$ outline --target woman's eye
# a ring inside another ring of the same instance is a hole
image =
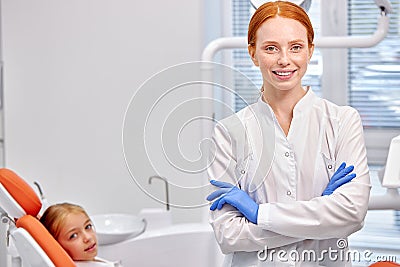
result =
[[[292,46],[291,50],[294,52],[299,52],[302,48],[302,46],[300,45],[296,45]]]
[[[278,49],[274,46],[268,46],[264,49],[268,52],[276,52],[277,50]]]
[[[92,224],[88,224],[86,227],[86,229],[93,229],[93,225]]]

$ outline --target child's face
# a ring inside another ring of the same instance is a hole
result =
[[[76,214],[72,213],[69,214],[64,222],[64,227],[63,227],[57,240],[66,251],[70,255],[73,260],[78,261],[87,261],[94,260],[94,258],[97,254],[97,239],[95,230],[91,221],[85,214],[80,213]]]

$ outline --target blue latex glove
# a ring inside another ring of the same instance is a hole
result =
[[[234,207],[238,210],[252,223],[257,224],[258,210],[259,206],[247,193],[235,186],[229,183],[213,180],[210,181],[211,184],[220,188],[209,195],[207,198],[208,201],[216,200],[211,204],[210,210],[221,209],[224,204],[229,204]]]
[[[331,178],[325,190],[323,191],[322,196],[331,194],[339,187],[349,182],[354,178],[356,177],[356,173],[350,173],[354,170],[354,166],[348,166],[346,169],[346,164],[347,163],[343,162]]]

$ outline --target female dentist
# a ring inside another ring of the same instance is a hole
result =
[[[370,181],[361,121],[357,111],[350,107],[340,107],[315,95],[310,87],[303,87],[301,83],[314,49],[314,32],[308,16],[302,8],[289,2],[278,1],[267,3],[258,8],[251,19],[248,31],[248,50],[253,63],[260,69],[263,79],[262,92],[258,102],[221,121],[216,125],[213,136],[214,146],[209,173],[211,183],[218,188],[206,198],[212,201],[210,219],[217,240],[223,253],[227,255],[224,262],[224,266],[351,266],[351,258],[347,246],[347,236],[361,229],[367,211],[370,189]],[[345,162],[355,165],[347,168]]]

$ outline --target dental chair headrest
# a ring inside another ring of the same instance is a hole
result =
[[[21,249],[28,258],[25,259],[29,261],[33,259],[38,260],[46,258],[51,260],[55,267],[75,267],[75,265],[71,258],[37,218],[42,206],[42,204],[39,198],[33,189],[20,177],[14,172],[5,168],[0,168],[0,206],[8,215],[16,220],[16,232],[20,229],[24,229],[30,236],[29,240],[21,234],[20,244],[14,244]],[[26,249],[33,249],[33,247],[29,247],[26,242],[31,242],[32,238],[43,251],[33,251],[30,254]],[[43,266],[41,260],[37,266]],[[14,236],[12,232],[10,236]]]
[[[30,215],[25,215],[17,220],[16,225],[18,228],[22,228],[26,230],[33,238],[38,244],[46,254],[48,258],[49,258],[56,267],[76,267],[75,263],[74,263],[70,257],[61,246],[47,230],[40,221],[36,218]]]
[[[0,184],[2,185],[0,189],[0,203],[5,212],[7,212],[11,217],[16,218],[22,217],[23,215],[28,214],[35,217],[37,216],[42,206],[42,204],[39,198],[33,189],[24,180],[11,170],[4,168],[0,168]]]

